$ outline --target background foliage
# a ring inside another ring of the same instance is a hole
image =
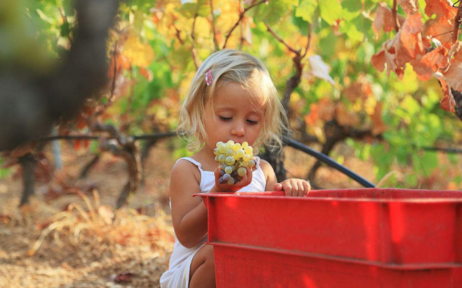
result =
[[[191,80],[199,64],[214,51],[225,48],[242,49],[260,58],[267,66],[282,97],[287,86],[288,79],[300,71],[300,82],[291,93],[288,105],[293,132],[292,137],[305,143],[316,143],[332,152],[326,145],[329,141],[335,145],[344,141],[353,148],[357,158],[374,161],[376,178],[380,180],[397,166],[412,167],[412,172],[400,180],[392,175],[387,185],[393,187],[417,187],[420,179],[431,177],[435,170],[447,175],[460,188],[462,178],[447,171],[460,164],[454,154],[448,154],[443,168],[436,152],[422,149],[426,147],[459,147],[462,141],[461,122],[454,113],[440,108],[440,100],[447,96],[442,90],[437,77],[422,78],[409,63],[420,58],[416,55],[398,71],[387,61],[388,73],[378,71],[370,61],[379,54],[384,44],[394,40],[400,31],[382,15],[391,15],[394,1],[364,0],[321,1],[311,0],[239,1],[220,1],[127,0],[121,2],[116,26],[111,32],[107,44],[107,52],[110,80],[101,95],[88,101],[75,121],[60,124],[59,131],[62,135],[88,133],[93,120],[113,125],[126,135],[137,135],[170,131],[176,128],[178,110]],[[33,67],[48,67],[60,61],[61,57],[73,44],[76,14],[71,0],[2,1],[0,11],[9,11],[10,25],[0,33],[8,36],[0,48],[0,60],[12,59]],[[426,25],[420,37],[428,50],[421,50],[422,56],[439,46],[432,38],[450,42],[452,26],[433,21],[447,15],[446,22],[453,23],[458,10],[443,1],[417,1],[398,1],[396,20],[401,28],[416,13],[422,16],[421,23]],[[98,152],[98,145],[75,139],[74,147]],[[439,6],[441,13],[428,14],[429,2]],[[183,145],[175,148],[174,158],[188,153]],[[297,51],[305,56],[298,59],[299,68],[294,58]],[[334,142],[332,133],[337,134],[341,131],[342,137]],[[326,123],[333,124],[340,130],[329,130]],[[341,162],[343,155],[330,155]],[[6,174],[6,170],[0,170],[0,176]],[[431,37],[443,32],[443,36]]]

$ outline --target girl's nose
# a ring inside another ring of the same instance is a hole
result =
[[[245,131],[244,126],[242,123],[236,123],[236,125],[234,125],[231,131],[231,134],[237,136],[243,136],[245,135]]]

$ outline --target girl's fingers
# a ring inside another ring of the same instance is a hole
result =
[[[273,191],[281,191],[282,189],[282,185],[280,183],[276,183],[278,184],[275,184],[273,189],[275,190]]]
[[[305,189],[303,185],[303,182],[299,182],[297,183],[298,191],[297,196],[299,197],[303,197],[305,193]]]
[[[303,185],[305,188],[305,195],[308,195],[311,189],[311,186],[309,182],[305,181],[304,180]]]
[[[291,182],[286,182],[283,184],[283,188],[286,196],[292,196],[292,192],[293,194],[292,190],[293,188],[291,184],[289,183]]]

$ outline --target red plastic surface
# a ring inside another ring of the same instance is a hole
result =
[[[235,194],[229,193],[216,193],[200,194],[208,208],[209,244],[214,245],[216,276],[218,287],[462,287],[462,193],[455,191],[404,190],[397,189],[348,189],[311,191],[307,198],[283,197],[281,192],[262,192]]]

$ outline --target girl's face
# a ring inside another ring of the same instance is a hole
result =
[[[263,124],[265,109],[264,100],[262,96],[256,97],[252,97],[250,93],[244,89],[237,83],[227,83],[219,86],[215,91],[212,107],[212,101],[207,102],[205,108],[205,130],[207,134],[206,147],[209,149],[214,149],[218,141],[226,142],[229,140],[239,143],[248,142],[249,145],[253,145],[258,138]]]

